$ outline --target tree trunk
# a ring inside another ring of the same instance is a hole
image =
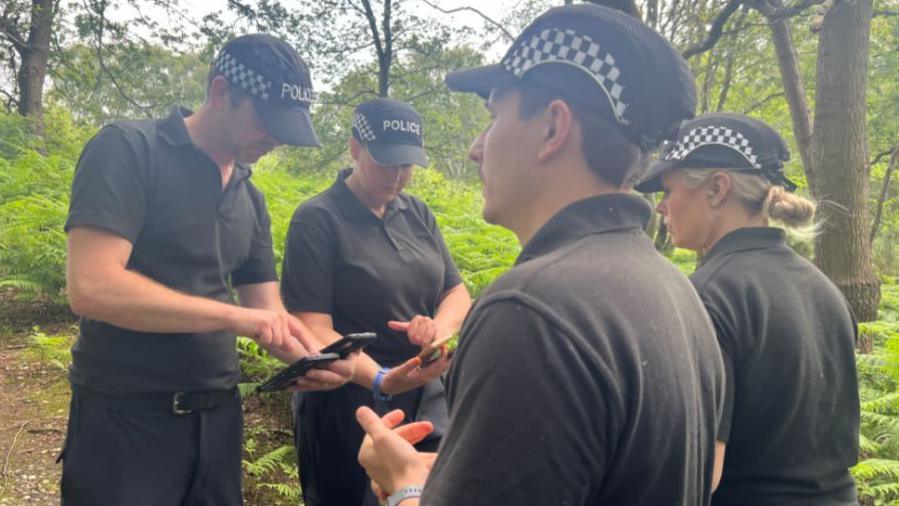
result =
[[[378,21],[374,13],[370,0],[362,0],[363,10],[371,32],[372,40],[374,44],[378,61],[378,97],[387,97],[389,92],[390,78],[390,68],[392,64],[392,52],[391,9],[393,0],[385,0],[381,28],[379,32]]]
[[[793,126],[793,132],[799,151],[805,174],[813,195],[817,195],[815,187],[815,168],[812,161],[812,126],[807,98],[799,67],[798,56],[791,35],[789,19],[783,18],[770,22],[776,52],[784,89],[789,107]],[[770,3],[779,8],[784,4],[781,0],[774,0]]]
[[[866,141],[866,84],[869,55],[869,41],[872,0],[856,0],[852,2],[839,2],[827,15],[821,31],[818,52],[816,105],[813,134],[812,161],[816,180],[815,193],[820,203],[819,214],[822,230],[815,242],[816,262],[846,296],[860,322],[876,319],[880,293],[880,282],[873,271],[869,238],[870,226],[867,205],[869,189],[869,169]]]
[[[43,87],[47,72],[53,18],[55,13],[55,0],[35,0],[32,2],[30,30],[25,47],[20,49],[21,63],[17,77],[17,81],[20,92],[18,104],[18,111],[21,115],[33,118],[35,134],[43,134],[43,110],[42,99]]]
[[[390,81],[390,72],[392,64],[393,54],[393,37],[391,23],[392,0],[385,0],[382,21],[382,31],[384,42],[384,50],[382,55],[379,55],[379,96],[383,97],[387,97],[389,93]]]

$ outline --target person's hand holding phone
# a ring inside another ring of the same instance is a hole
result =
[[[326,368],[317,368],[309,370],[305,375],[297,379],[294,385],[288,388],[292,391],[327,391],[336,389],[342,387],[352,379],[355,371],[356,359],[361,352],[355,351],[343,358],[330,363]]]

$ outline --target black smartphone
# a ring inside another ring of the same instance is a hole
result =
[[[327,346],[319,351],[322,353],[337,353],[342,359],[351,353],[364,348],[368,345],[377,341],[378,337],[375,333],[368,332],[366,333],[359,333],[347,334],[339,340]]]
[[[335,353],[324,353],[319,355],[303,357],[293,364],[283,369],[275,375],[268,379],[256,388],[257,393],[283,390],[289,387],[300,377],[313,368],[321,368],[341,358],[339,354]]]

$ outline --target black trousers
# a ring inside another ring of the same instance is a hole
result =
[[[61,488],[63,506],[207,506],[237,506],[242,504],[241,483],[242,415],[239,394],[235,391],[214,408],[180,414],[162,409],[144,409],[132,406],[125,407],[101,398],[72,395],[67,434],[61,458],[63,465]]]
[[[295,434],[301,483],[306,506],[377,506],[378,500],[371,491],[369,480],[363,468],[359,465],[357,456],[364,434],[355,417],[355,410],[363,404],[375,409],[370,390],[351,383],[333,391],[304,393],[295,407]],[[403,409],[406,415],[405,423],[413,421],[423,393],[420,388],[392,397],[388,409]],[[429,438],[415,446],[420,451],[435,452],[439,444],[440,438]]]

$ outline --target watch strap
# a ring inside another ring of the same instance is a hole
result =
[[[423,487],[418,485],[410,485],[398,490],[388,497],[387,502],[387,506],[396,506],[406,499],[420,497],[423,491]]]
[[[381,390],[383,379],[385,375],[389,372],[389,368],[384,367],[379,370],[376,374],[372,386],[372,394],[375,401],[380,401],[385,402],[391,399],[391,395],[384,395]]]

